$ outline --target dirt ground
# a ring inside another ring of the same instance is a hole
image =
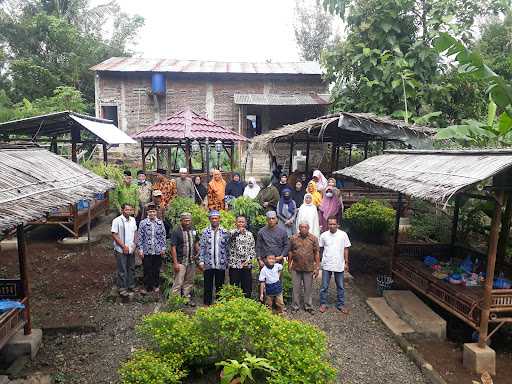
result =
[[[462,366],[462,352],[463,344],[471,341],[472,328],[448,313],[433,303],[429,303],[432,309],[447,321],[447,332],[448,340],[444,342],[437,342],[430,340],[410,339],[412,343],[443,377],[450,384],[470,383],[474,380],[479,380],[478,376],[473,374]],[[376,275],[389,273],[390,265],[391,246],[389,244],[375,245],[354,242],[351,251],[351,271],[354,277],[354,282],[363,293],[369,297],[377,296]],[[491,347],[495,349],[497,355],[496,364],[497,376],[493,378],[495,384],[507,384],[512,383],[512,327],[507,328],[503,327],[493,338]]]

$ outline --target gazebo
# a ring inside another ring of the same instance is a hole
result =
[[[510,223],[512,216],[512,150],[452,150],[434,151],[409,150],[405,151],[387,151],[382,155],[373,157],[351,167],[340,170],[336,173],[379,187],[398,192],[399,207],[397,211],[391,269],[393,276],[463,321],[479,333],[479,345],[464,344],[464,360],[468,365],[479,359],[479,354],[493,355],[485,343],[506,323],[512,323],[512,289],[502,289],[501,283],[495,281],[496,251],[504,248],[510,235]],[[452,199],[453,217],[451,240],[449,244],[399,242],[400,203],[403,195],[426,200],[446,207]],[[492,203],[494,212],[491,220],[487,251],[483,253],[457,241],[459,213],[463,200],[468,198],[485,200]],[[434,276],[423,260],[427,255],[442,261],[469,257],[482,261],[485,267],[485,283],[481,286],[456,285]],[[494,362],[487,367],[489,372],[494,373]],[[494,325],[493,329],[489,333],[489,325]]]
[[[0,145],[0,240],[16,231],[19,266],[19,278],[9,279],[0,279],[0,300],[6,300],[17,301],[22,304],[23,308],[14,308],[0,314],[0,349],[6,344],[13,335],[23,328],[25,336],[32,333],[30,311],[30,282],[28,266],[28,254],[25,241],[25,226],[34,221],[43,220],[54,209],[73,204],[83,199],[89,200],[93,199],[96,193],[102,193],[114,187],[111,182],[72,162],[43,149],[31,146]]]
[[[165,120],[156,123],[133,135],[134,140],[140,141],[142,154],[142,166],[145,171],[147,164],[147,157],[152,150],[156,150],[156,168],[167,168],[168,175],[178,171],[177,161],[180,151],[184,157],[186,164],[191,173],[208,173],[210,160],[210,145],[214,145],[219,158],[221,152],[225,152],[230,159],[231,171],[234,167],[235,142],[248,142],[247,138],[208,119],[189,109],[185,109],[172,115]],[[201,152],[201,169],[192,169],[192,154]],[[162,154],[166,157],[167,163],[164,167],[161,160]]]

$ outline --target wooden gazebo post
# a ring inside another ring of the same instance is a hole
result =
[[[107,164],[108,166],[108,158],[107,145],[104,141],[104,143],[102,143],[103,161],[106,166]]]
[[[144,141],[142,138],[141,142],[141,146],[142,160],[142,169],[145,173],[146,168],[146,164],[145,147]]]
[[[30,306],[29,299],[30,295],[29,276],[27,266],[27,261],[26,242],[25,237],[24,228],[23,224],[19,224],[16,229],[16,233],[17,241],[19,264],[20,272],[20,278],[22,286],[23,291],[23,295],[26,299],[25,305],[26,309],[26,322],[24,328],[24,334],[29,336],[32,332],[32,328],[30,310]]]
[[[487,340],[489,319],[492,302],[492,291],[493,287],[496,258],[496,254],[500,227],[502,214],[502,209],[504,193],[503,191],[497,191],[495,197],[495,207],[490,229],[488,250],[487,257],[487,266],[484,291],[483,305],[480,317],[479,339],[478,344],[480,348],[485,348]]]
[[[294,139],[293,135],[291,138],[290,144],[289,157],[289,170],[288,175],[290,175],[293,171],[292,167],[293,159],[294,140]]]

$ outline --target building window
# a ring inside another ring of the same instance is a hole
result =
[[[261,124],[260,117],[257,115],[246,115],[247,123],[247,137],[250,138],[255,136],[261,134],[262,130],[261,129]]]
[[[112,120],[114,125],[118,128],[118,107],[116,106],[102,106],[102,118],[110,120]]]

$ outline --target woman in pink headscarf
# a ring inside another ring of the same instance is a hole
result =
[[[319,216],[320,222],[321,232],[327,231],[328,227],[327,223],[329,217],[334,216],[338,218],[338,216],[342,208],[342,205],[339,199],[336,195],[332,187],[328,186],[325,191],[323,199],[319,207]]]
[[[320,170],[314,170],[312,180],[314,180],[316,184],[318,191],[323,194],[324,193],[326,188],[327,188],[328,182],[326,178],[322,173]]]

